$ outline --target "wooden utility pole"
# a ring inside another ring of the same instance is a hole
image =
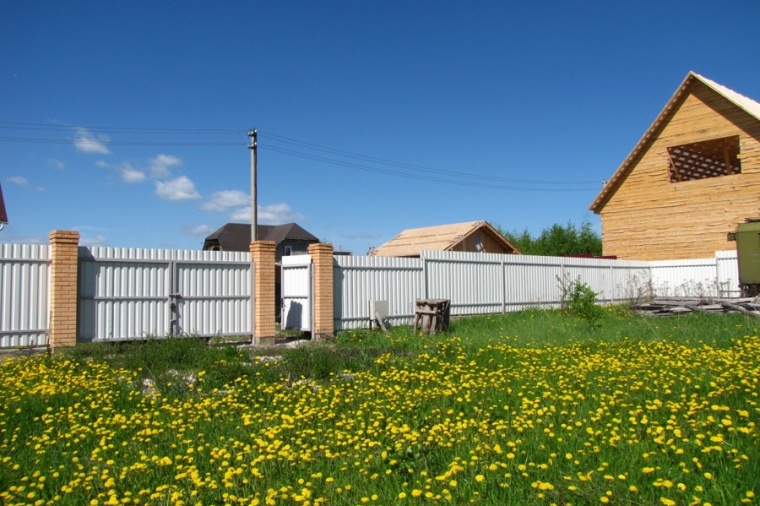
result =
[[[251,152],[251,242],[258,241],[257,232],[257,129],[248,130],[248,136],[250,137],[249,148]]]

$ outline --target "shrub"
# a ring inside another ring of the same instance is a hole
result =
[[[582,282],[578,279],[570,282],[566,279],[558,278],[562,292],[562,301],[563,309],[570,314],[583,320],[593,327],[598,326],[600,321],[604,315],[604,311],[601,307],[597,305],[597,298],[598,294],[591,289],[587,284]]]

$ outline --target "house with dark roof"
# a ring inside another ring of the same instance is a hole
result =
[[[405,230],[389,241],[372,251],[371,256],[400,257],[419,257],[422,250],[515,254],[520,254],[519,250],[515,247],[491,225],[486,220],[435,226]]]
[[[319,239],[295,223],[290,223],[281,225],[257,225],[257,232],[258,240],[274,241],[276,245],[276,260],[278,263],[283,256],[287,256],[308,253],[308,245],[315,243],[320,243]],[[251,239],[251,224],[228,223],[206,237],[202,250],[225,251],[249,251]]]
[[[694,72],[689,73],[648,129],[604,186],[589,208],[601,217],[601,224],[604,255],[613,255],[623,259],[650,260],[703,258],[714,256],[716,251],[736,248],[727,235],[747,219],[760,216],[760,103]]]

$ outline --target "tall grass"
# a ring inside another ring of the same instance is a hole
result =
[[[400,327],[386,333],[364,331],[339,334],[335,339],[292,349],[245,350],[186,339],[76,349],[74,354],[7,361],[0,366],[0,496],[5,504],[386,504],[408,503],[581,505],[586,504],[738,504],[755,501],[760,473],[760,403],[760,340],[756,321],[739,315],[695,315],[653,320],[629,314],[621,308],[607,308],[598,326],[556,311],[533,311],[455,320],[448,335],[422,336]]]

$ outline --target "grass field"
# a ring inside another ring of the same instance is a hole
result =
[[[329,341],[292,349],[243,350],[232,346],[209,346],[197,339],[150,340],[135,344],[79,346],[70,353],[9,360],[0,365],[0,496],[5,504],[246,504],[423,504],[434,503],[504,505],[666,505],[754,503],[760,490],[760,343],[757,321],[740,315],[692,315],[653,320],[629,314],[622,308],[609,308],[595,325],[556,311],[531,311],[458,320],[447,335],[419,336],[402,327],[385,334],[365,331],[342,334]]]

